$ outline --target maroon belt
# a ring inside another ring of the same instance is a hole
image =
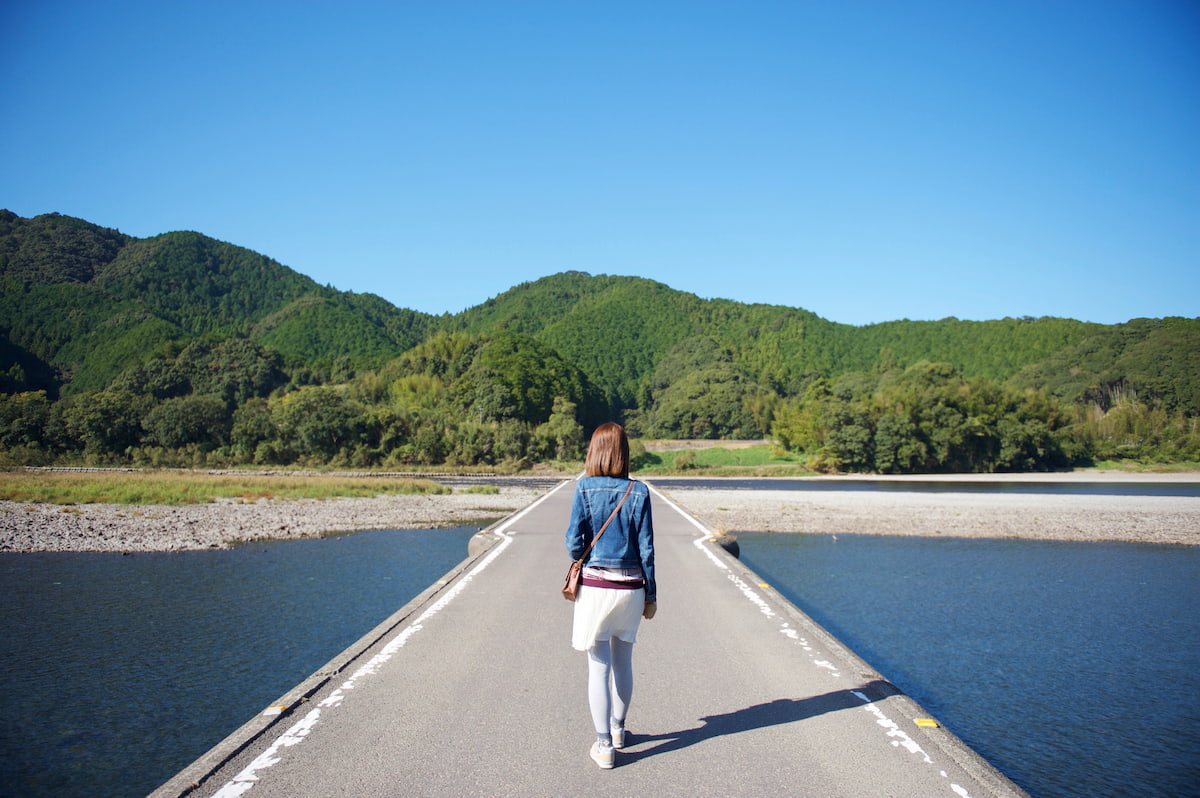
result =
[[[582,585],[592,587],[612,589],[631,590],[640,589],[645,586],[644,580],[630,581],[610,581],[587,576],[583,576],[581,580]]]

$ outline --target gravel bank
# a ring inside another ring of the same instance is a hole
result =
[[[826,534],[858,534],[1093,541],[1118,541],[1200,545],[1200,498],[1016,493],[988,494],[963,492],[929,493],[898,491],[762,491],[673,488],[666,494],[713,528],[733,533],[742,531]]]
[[[1200,545],[1200,498],[1018,493],[821,491],[701,489],[671,488],[666,494],[713,528],[730,532],[753,531],[823,534],[868,534],[1141,542]],[[243,502],[235,499],[185,507],[93,505],[71,506],[0,502],[0,551],[159,551],[224,548],[242,541],[315,537],[330,533],[371,529],[443,527],[487,522],[525,507],[546,489],[532,486],[504,486],[498,495],[467,494],[398,496],[356,499]],[[1011,481],[1200,481],[1200,475],[1140,475],[1087,473],[1049,476],[1025,475],[1006,478]],[[938,481],[997,481],[1004,477],[938,477]]]
[[[221,500],[213,503],[183,506],[53,505],[0,501],[0,551],[22,552],[43,551],[162,551],[223,548],[242,541],[317,537],[330,533],[374,529],[446,527],[478,523],[506,516],[532,502],[542,491],[525,487],[505,487],[496,495],[469,494],[384,496],[364,499],[269,501]]]

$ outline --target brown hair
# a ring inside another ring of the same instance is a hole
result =
[[[622,426],[611,421],[598,427],[592,435],[585,463],[585,476],[605,476],[629,478],[629,445],[627,436]]]

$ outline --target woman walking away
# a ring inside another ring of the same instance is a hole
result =
[[[601,769],[614,767],[614,750],[625,746],[625,723],[633,690],[632,651],[640,620],[653,618],[656,610],[653,527],[648,486],[629,478],[629,444],[623,427],[609,422],[596,429],[589,445],[584,474],[577,483],[565,544],[572,561],[583,556],[599,532],[582,571],[581,585],[574,609],[572,647],[588,654],[588,700],[597,736],[589,754]]]

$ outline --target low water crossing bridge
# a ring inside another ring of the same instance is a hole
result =
[[[574,482],[565,481],[529,506],[474,537],[467,558],[405,607],[157,790],[152,798],[182,795],[263,798],[314,796],[740,796],[783,795],[860,798],[892,795],[907,798],[1025,796],[1017,787],[889,682],[718,545],[713,532],[659,491],[653,491],[659,612],[642,625],[634,655],[635,686],[627,742],[613,770],[600,771],[587,755],[594,736],[587,707],[586,656],[570,648],[571,606],[559,594],[568,561],[563,542]]]

